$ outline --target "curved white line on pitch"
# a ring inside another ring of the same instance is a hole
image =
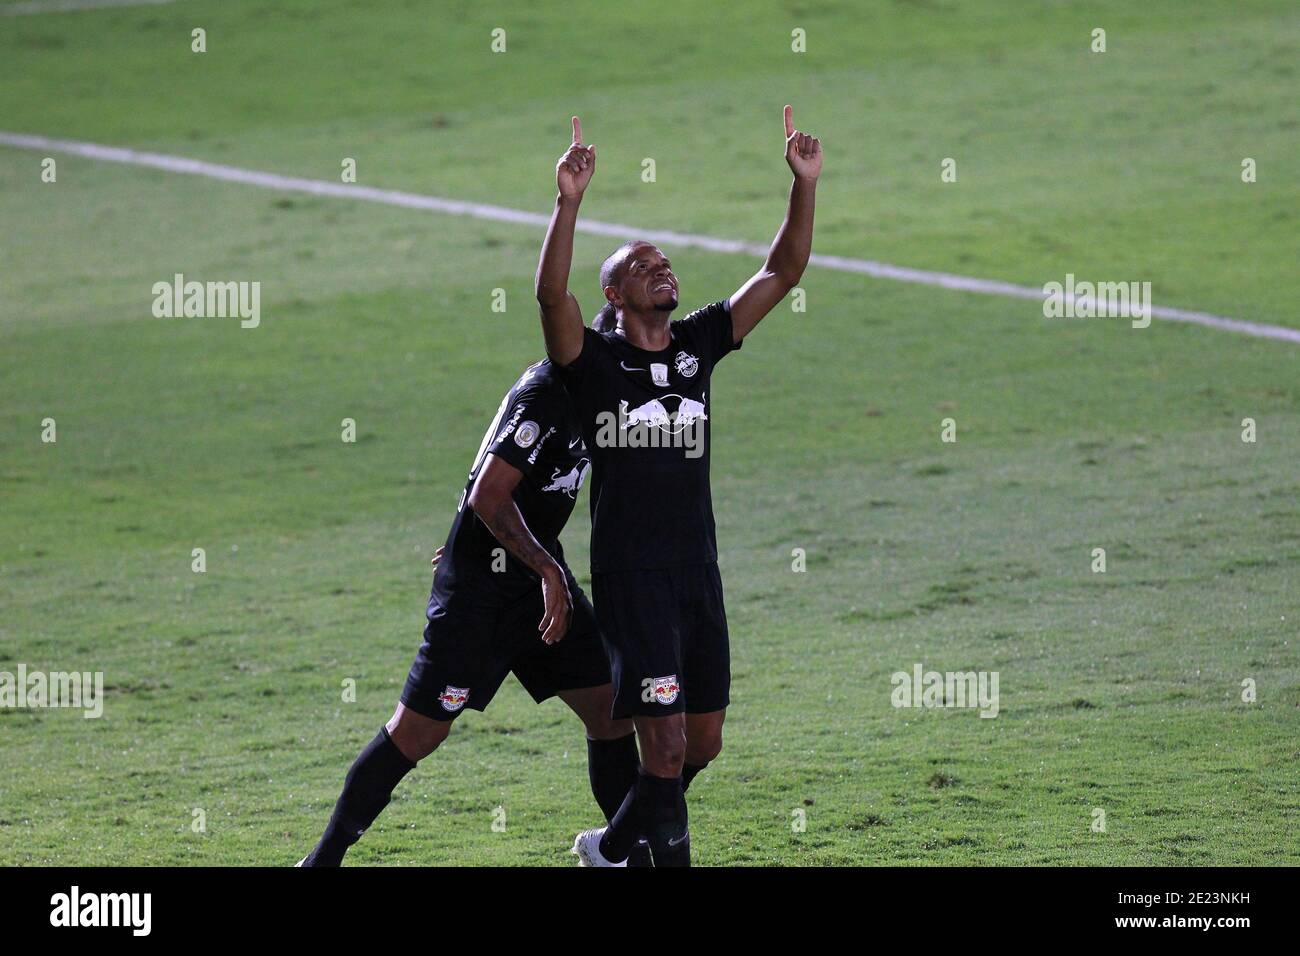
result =
[[[0,144],[23,149],[70,154],[97,160],[133,165],[270,189],[366,201],[480,219],[547,227],[550,216],[483,203],[460,201],[395,190],[294,177],[206,162],[201,160],[43,136],[0,132]],[[884,262],[813,253],[809,264],[839,271],[966,292],[1043,301],[1043,289],[999,281],[892,265]],[[621,224],[580,218],[575,228],[578,232],[624,239],[632,235],[663,245],[698,248],[721,253],[743,253],[766,257],[769,248],[763,244],[664,230],[644,230]],[[1152,306],[1151,315],[1165,320],[1185,322],[1256,337],[1300,343],[1300,330],[1170,307]]]

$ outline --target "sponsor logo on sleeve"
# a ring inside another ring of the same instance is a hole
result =
[[[511,416],[497,436],[495,440],[498,444],[505,441],[515,430],[524,411],[524,406],[521,404],[514,409]]]
[[[540,429],[537,423],[532,421],[523,421],[516,429],[513,437],[516,444],[520,447],[525,449],[531,447],[538,437],[540,433]]]
[[[527,460],[530,465],[535,464],[540,452],[544,446],[547,439],[556,432],[556,428],[552,425],[548,430],[536,444],[532,452],[528,455]]]

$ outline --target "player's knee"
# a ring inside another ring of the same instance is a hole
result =
[[[432,753],[449,735],[452,721],[437,721],[423,716],[401,707],[386,726],[391,740],[408,760],[418,762]]]
[[[648,772],[656,776],[670,777],[680,774],[686,755],[686,743],[684,733],[667,731],[641,738],[641,752],[642,764]]]
[[[429,726],[414,729],[403,737],[401,742],[395,741],[406,756],[413,762],[418,762],[433,753],[449,734],[452,725],[452,721],[431,721]]]
[[[722,734],[720,728],[715,731],[711,731],[691,738],[687,743],[685,758],[685,762],[698,766],[706,765],[718,757],[722,749]]]
[[[587,736],[594,740],[613,740],[620,739],[634,732],[634,726],[631,719],[612,719],[605,713],[592,715],[588,715],[584,720]]]

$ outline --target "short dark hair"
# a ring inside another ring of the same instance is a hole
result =
[[[621,245],[604,260],[600,272],[600,282],[602,290],[607,287],[615,285],[622,275],[618,273],[626,258],[626,253],[636,246],[648,244],[642,240],[631,240]]]

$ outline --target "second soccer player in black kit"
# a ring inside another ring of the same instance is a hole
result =
[[[511,670],[537,703],[557,695],[581,718],[588,735],[588,766],[592,791],[607,820],[613,817],[636,778],[638,759],[631,721],[611,719],[610,669],[590,605],[565,563],[558,536],[568,519],[589,468],[589,458],[567,394],[549,360],[530,367],[505,396],[481,443],[445,545],[440,551],[426,615],[428,625],[394,715],[354,761],[323,837],[300,866],[336,866],[388,803],[398,782],[449,735],[452,721],[466,709],[483,711]],[[637,847],[634,865],[649,865],[648,851]]]
[[[585,328],[577,301],[568,288],[577,210],[595,167],[595,148],[583,144],[579,119],[573,118],[573,141],[556,166],[558,194],[538,270],[536,287],[547,351],[568,388],[592,459],[592,580],[595,609],[610,658],[615,694],[613,716],[634,719],[642,763],[636,782],[609,826],[579,833],[573,848],[583,866],[622,866],[644,835],[656,866],[689,866],[690,848],[685,791],[692,778],[719,753],[730,680],[728,640],[709,483],[709,450],[713,400],[710,384],[713,369],[799,281],[810,257],[816,185],[823,164],[820,140],[794,129],[790,106],[784,112],[785,158],[794,176],[786,218],[762,267],[732,295],[674,322],[668,319],[678,305],[678,280],[662,250],[649,242],[628,241],[604,261],[599,278],[605,301],[596,325],[614,319],[611,332]]]

